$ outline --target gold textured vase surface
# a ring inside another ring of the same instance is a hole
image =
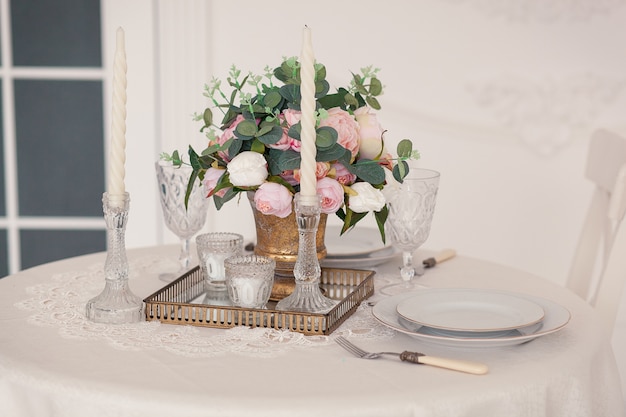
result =
[[[266,215],[258,211],[255,206],[253,199],[254,193],[249,191],[248,196],[251,205],[255,220],[256,234],[255,254],[271,257],[276,261],[276,275],[288,277],[293,277],[293,269],[297,259],[299,242],[299,235],[294,210],[289,216],[282,218],[272,215]],[[316,248],[318,260],[326,258],[327,252],[324,241],[327,217],[327,214],[321,213],[320,220],[316,235]]]

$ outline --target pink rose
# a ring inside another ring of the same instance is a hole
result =
[[[327,175],[330,170],[330,163],[328,162],[316,162],[316,169],[315,174],[317,179],[323,178],[327,176]]]
[[[324,213],[329,214],[337,212],[344,202],[344,191],[342,185],[334,179],[327,177],[318,179],[316,189],[317,194],[321,195],[321,212]]]
[[[281,113],[282,119],[287,123],[286,130],[287,132],[291,126],[292,127],[301,121],[301,112],[296,110],[290,109],[286,109]],[[289,137],[289,144],[291,149],[297,152],[300,152],[301,146],[301,141],[290,137]]]
[[[383,131],[384,131],[377,119],[376,115],[367,107],[361,107],[354,112],[355,118],[359,126],[359,135],[360,139],[359,158],[370,159],[374,159],[387,153],[382,140]]]
[[[244,120],[245,120],[243,116],[239,114],[231,125],[223,131],[222,135],[217,138],[217,143],[222,145],[230,139],[235,137],[234,132],[238,124]],[[229,162],[231,159],[227,152],[221,151],[217,153],[224,161]]]
[[[358,153],[360,144],[359,141],[359,125],[355,120],[348,112],[337,107],[328,110],[328,117],[320,121],[320,126],[326,126],[334,128],[338,134],[338,143],[343,147],[351,152],[352,156],[354,156]]]
[[[297,152],[300,152],[301,150],[301,142],[302,141],[291,138],[289,139],[291,140],[290,145],[291,149]]]
[[[349,185],[353,184],[356,180],[356,175],[348,171],[348,170],[343,164],[339,163],[335,163],[331,166],[334,171],[334,177],[340,184],[345,185]]]
[[[281,122],[283,133],[280,140],[273,144],[269,144],[268,147],[275,149],[282,150],[286,150],[290,148],[292,139],[288,135],[289,126],[284,127],[285,116],[282,114],[278,116]]]
[[[226,171],[224,169],[220,169],[211,167],[206,172],[203,180],[203,184],[207,197],[213,196],[213,191],[220,179]],[[223,197],[227,189],[223,188],[214,194],[220,197]]]
[[[316,176],[316,179],[318,179],[326,177],[330,170],[330,163],[326,162],[316,162],[316,168],[315,172]],[[298,182],[296,183],[300,183],[300,171],[301,170],[297,169],[293,171],[293,178]]]
[[[292,195],[287,188],[279,184],[270,182],[265,182],[255,191],[254,200],[256,209],[260,212],[267,215],[274,215],[281,218],[287,217],[292,212]]]

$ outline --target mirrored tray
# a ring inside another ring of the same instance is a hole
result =
[[[326,297],[336,300],[337,304],[328,312],[324,314],[283,311],[275,310],[276,302],[271,300],[265,309],[250,309],[231,306],[204,304],[205,294],[205,284],[199,267],[196,267],[153,294],[144,299],[146,321],[157,321],[168,324],[189,325],[219,328],[229,328],[242,325],[252,327],[286,329],[308,335],[328,335],[343,323],[357,308],[359,304],[374,293],[374,271],[331,268],[322,268],[320,287],[324,290]]]

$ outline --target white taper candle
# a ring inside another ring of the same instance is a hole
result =
[[[316,139],[315,120],[315,78],[314,57],[311,36],[311,30],[306,26],[303,31],[303,39],[301,57],[301,70],[300,74],[301,82],[301,140],[300,193],[302,197],[307,198],[315,197],[317,195],[316,188],[316,147],[315,143]]]
[[[125,186],[124,181],[125,177],[126,117],[126,88],[127,84],[126,75],[127,68],[125,48],[125,36],[123,28],[119,27],[116,34],[116,49],[114,59],[113,92],[112,108],[111,135],[109,166],[107,189],[110,198],[121,197],[125,192]]]

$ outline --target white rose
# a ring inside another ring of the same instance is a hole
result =
[[[358,194],[354,195],[349,195],[349,207],[353,212],[362,213],[372,211],[380,211],[385,205],[386,201],[382,192],[366,182],[359,182],[352,185],[350,188]]]
[[[227,167],[230,177],[230,181],[234,186],[247,187],[257,186],[263,183],[268,176],[267,163],[262,154],[252,151],[246,151],[237,155],[228,163]]]

